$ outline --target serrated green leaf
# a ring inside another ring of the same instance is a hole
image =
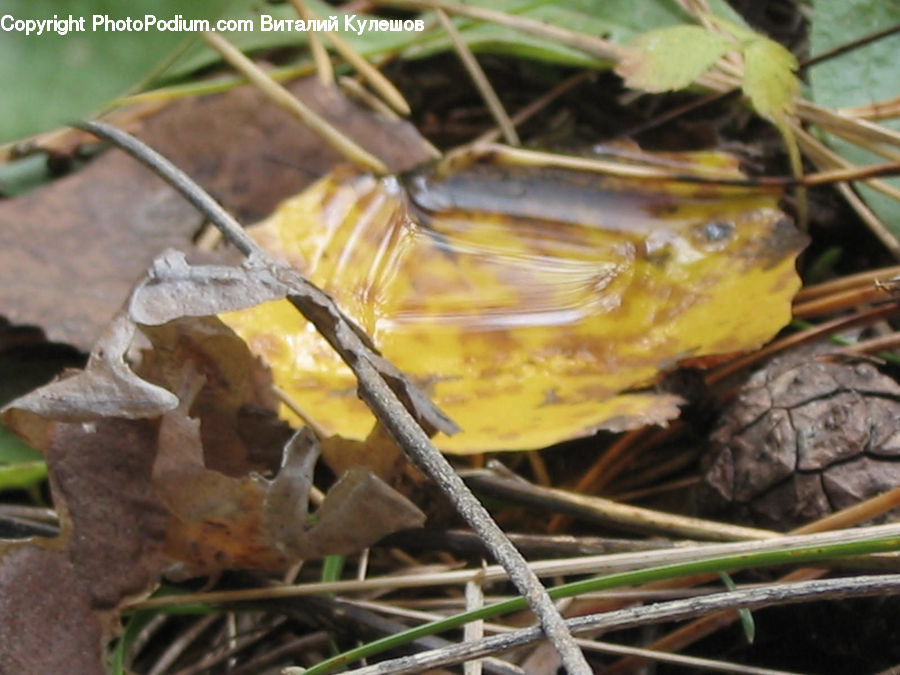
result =
[[[725,37],[699,26],[689,25],[677,25],[650,31],[639,36],[631,43],[629,54],[618,65],[615,70],[624,79],[626,86],[654,93],[685,88],[699,76],[710,68],[728,51],[735,48],[735,44]]]
[[[794,74],[799,64],[793,54],[781,45],[767,38],[760,37],[745,44],[742,51],[745,63],[742,88],[757,113],[770,120],[780,118],[792,110],[794,101],[799,91],[799,82]]]

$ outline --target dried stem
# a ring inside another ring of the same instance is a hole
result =
[[[617,630],[690,618],[714,612],[743,608],[754,609],[769,606],[854,597],[874,596],[900,593],[900,575],[884,575],[771,584],[750,589],[739,590],[579,617],[566,622],[573,634]],[[496,654],[506,650],[534,643],[542,637],[539,631],[533,628],[519,630],[477,641],[385,661],[370,666],[350,671],[346,675],[398,675],[420,673],[430,669],[461,663],[472,659]]]
[[[525,106],[516,111],[510,118],[513,124],[517,126],[521,125],[561,96],[591,78],[593,74],[591,71],[583,71],[571,76],[560,82],[547,92]],[[469,144],[473,146],[484,143],[493,142],[499,138],[502,132],[498,127],[484,133]]]
[[[277,83],[255,64],[227,41],[216,33],[203,33],[204,40],[221,54],[223,58],[262,91],[272,102],[286,110],[295,116],[349,161],[377,173],[385,174],[389,171],[384,163],[344,135],[323,118],[310,109],[283,87]]]
[[[331,298],[295,270],[274,259],[259,246],[228,213],[184,173],[163,157],[130,135],[106,124],[94,121],[81,123],[79,127],[111,142],[150,168],[177,190],[223,232],[224,236],[246,256],[252,256],[269,267],[293,291],[288,300],[317,328],[353,371],[358,379],[359,394],[411,461],[437,484],[470,526],[477,532],[492,555],[504,568],[537,617],[545,634],[559,652],[566,670],[573,675],[588,675],[592,671],[543,585],[519,552],[433,444],[413,414],[422,415],[411,403],[409,409],[390,385],[384,373],[385,362],[366,344],[358,331],[336,306]],[[394,377],[406,384],[405,378],[394,369]],[[405,391],[417,393],[410,387]]]
[[[408,103],[396,87],[376,68],[357,52],[337,33],[327,30],[323,32],[334,48],[345,60],[353,66],[356,70],[382,97],[396,112],[402,115],[409,115],[411,111]],[[307,6],[304,0],[291,0],[292,4],[304,20],[310,21],[318,18],[314,12]]]
[[[521,144],[513,123],[500,102],[499,98],[474,55],[465,42],[456,27],[443,10],[435,9],[436,14],[447,33],[462,63],[502,132],[505,140],[510,145],[517,146]]]

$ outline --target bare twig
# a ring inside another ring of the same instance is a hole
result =
[[[256,86],[274,103],[294,115],[348,160],[358,165],[382,174],[388,173],[388,169],[382,161],[342,134],[327,121],[306,106],[282,86],[277,83],[249,59],[222,37],[214,33],[203,33],[204,40],[221,54],[223,58]]]
[[[339,35],[333,31],[325,30],[324,33],[335,49],[347,62],[351,64],[362,77],[367,80],[370,84],[395,111],[402,115],[410,115],[411,109],[405,99],[393,84],[376,68],[357,52]],[[304,0],[292,0],[290,1],[304,20],[313,21],[319,17],[308,7]]]
[[[443,10],[435,9],[436,13],[448,35],[462,63],[479,92],[508,144],[515,146],[520,145],[520,140],[513,124],[483,70],[456,27]]]
[[[567,620],[566,624],[574,634],[596,631],[608,631],[686,619],[722,610],[744,608],[753,609],[774,605],[900,593],[900,575],[883,575],[772,584],[749,589],[713,594],[700,597],[589,615]],[[529,628],[490,637],[477,641],[385,661],[371,666],[348,671],[347,675],[399,675],[424,672],[429,669],[456,664],[533,643],[542,637],[539,629]]]
[[[737,673],[745,675],[793,675],[786,671],[749,667],[725,661],[689,656],[595,640],[579,639],[578,643],[585,650],[606,654],[621,656],[633,656],[659,662],[677,665],[698,670],[710,670],[718,672]],[[367,608],[391,616],[397,616],[420,621],[431,621],[441,618],[440,614],[402,608],[393,603],[389,604],[376,602],[353,600],[345,603]],[[516,629],[503,624],[485,622],[485,629],[492,633],[507,633]]]
[[[479,534],[495,559],[506,569],[510,578],[536,615],[547,637],[559,651],[567,671],[573,675],[590,674],[590,668],[546,590],[522,556],[432,443],[422,424],[433,429],[456,427],[395,369],[375,352],[361,333],[327,295],[297,271],[276,260],[262,249],[227,212],[184,173],[163,157],[130,135],[102,122],[81,122],[80,127],[114,144],[157,173],[201,211],[245,256],[252,256],[271,269],[274,275],[292,291],[288,299],[319,331],[353,371],[358,379],[360,396],[413,463],[436,483],[471,527]]]

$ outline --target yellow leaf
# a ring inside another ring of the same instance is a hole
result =
[[[662,370],[674,368],[680,359],[754,349],[769,339],[790,319],[790,299],[799,287],[793,261],[805,241],[776,207],[778,194],[755,189],[620,178],[562,170],[496,166],[482,162],[440,180],[426,171],[398,177],[378,178],[347,169],[337,170],[279,208],[255,233],[261,243],[302,270],[332,295],[372,338],[377,346],[464,429],[459,435],[436,438],[437,447],[454,453],[539,448],[601,429],[625,429],[676,417],[678,397],[628,390],[652,384]],[[229,314],[223,317],[273,368],[275,380],[324,432],[362,441],[372,429],[373,417],[357,398],[354,377],[328,346],[284,301]],[[723,175],[739,176],[732,160],[706,153],[701,161],[718,166]]]

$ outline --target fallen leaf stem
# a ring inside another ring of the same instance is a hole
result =
[[[206,217],[245,255],[266,264],[291,290],[290,301],[319,331],[336,350],[358,378],[360,396],[413,463],[436,483],[502,566],[537,617],[545,634],[559,652],[564,666],[571,675],[590,675],[591,669],[547,591],[521,554],[433,444],[414,415],[438,428],[455,427],[450,421],[370,347],[359,331],[327,295],[297,271],[276,260],[261,248],[223,208],[183,172],[158,153],[125,132],[98,121],[81,122],[78,127],[112,143],[152,170],[177,190]],[[385,371],[395,379],[394,386],[405,388],[406,397],[413,397],[413,402],[404,402],[387,381]],[[420,408],[415,407],[416,394]]]

